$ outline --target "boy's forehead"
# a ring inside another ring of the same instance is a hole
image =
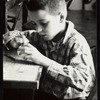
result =
[[[29,11],[29,14],[30,18],[35,19],[41,19],[45,18],[47,14],[46,13],[46,12],[42,10],[37,10],[39,11]]]

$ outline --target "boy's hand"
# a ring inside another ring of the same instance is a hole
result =
[[[42,65],[44,57],[45,56],[41,54],[35,47],[28,43],[28,44],[25,45],[21,45],[18,49],[18,55],[25,59],[26,60],[28,60],[34,62],[34,63]]]

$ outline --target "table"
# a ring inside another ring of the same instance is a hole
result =
[[[32,89],[34,92],[34,90],[39,88],[39,82],[41,75],[42,71],[42,67],[38,65],[36,65],[33,63],[28,61],[24,61],[23,59],[18,56],[16,50],[12,51],[8,51],[4,49],[3,54],[3,86],[4,88],[17,89]]]

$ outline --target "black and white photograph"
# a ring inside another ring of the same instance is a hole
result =
[[[3,64],[2,68],[3,70],[2,74],[3,78],[3,85],[2,87],[3,91],[2,95],[4,100],[98,100],[98,85],[97,70],[98,72],[97,63],[97,0],[5,0],[4,6],[5,10],[4,19],[5,19],[4,24],[4,31],[2,35],[3,59]]]

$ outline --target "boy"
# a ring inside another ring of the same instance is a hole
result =
[[[35,22],[35,29],[37,30],[30,30],[22,32],[18,31],[12,31],[5,34],[4,37],[5,44],[7,48],[17,48],[18,54],[20,56],[26,60],[28,60],[40,65],[43,66],[43,74],[41,79],[40,90],[40,94],[37,91],[38,96],[34,96],[36,100],[41,100],[43,99],[47,100],[51,97],[54,96],[55,100],[56,100],[56,97],[62,100],[85,100],[88,96],[93,86],[93,82],[95,78],[95,74],[92,56],[91,57],[91,52],[88,44],[84,37],[78,32],[74,29],[74,25],[71,21],[66,21],[67,13],[65,0],[28,0],[26,6],[28,10],[28,14],[31,20]],[[45,99],[45,97],[49,97],[47,98]],[[45,95],[48,94],[48,96]],[[39,97],[41,94],[40,98]]]

